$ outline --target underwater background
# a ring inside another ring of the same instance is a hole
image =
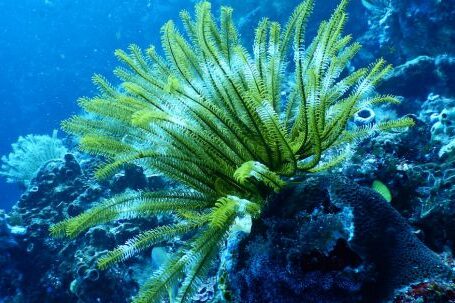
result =
[[[0,303],[25,302],[129,302],[149,274],[160,265],[146,257],[154,254],[149,249],[145,256],[106,271],[97,270],[96,259],[100,253],[121,244],[141,230],[159,225],[157,219],[140,221],[138,225],[120,221],[120,226],[92,228],[84,238],[66,242],[49,237],[48,227],[69,216],[75,216],[102,199],[127,190],[152,190],[177,187],[171,181],[148,174],[138,168],[128,168],[107,182],[98,184],[89,177],[101,160],[78,151],[76,141],[59,128],[61,121],[81,112],[76,100],[81,97],[97,95],[97,90],[91,81],[93,74],[101,74],[114,84],[119,84],[112,72],[118,64],[113,52],[134,43],[144,49],[161,43],[160,27],[169,19],[177,20],[182,9],[192,12],[197,0],[153,0],[111,1],[89,0],[46,0],[0,1],[0,156],[4,154],[2,172],[15,165],[21,173],[31,169],[26,179],[0,175]],[[415,126],[404,132],[382,133],[363,140],[348,161],[334,171],[369,189],[373,184],[400,214],[425,246],[421,253],[428,264],[435,262],[426,247],[436,252],[442,261],[435,266],[453,267],[453,250],[455,246],[455,71],[455,0],[351,0],[347,9],[349,19],[344,31],[364,46],[350,63],[349,70],[369,64],[381,56],[396,67],[377,88],[380,93],[397,95],[401,104],[366,113],[378,120],[407,116],[415,119]],[[231,257],[231,282],[239,291],[231,297],[234,302],[372,302],[386,300],[375,292],[391,292],[389,284],[377,289],[374,267],[349,247],[351,215],[347,210],[326,214],[307,211],[308,227],[289,231],[290,226],[301,225],[300,219],[290,219],[288,212],[273,207],[264,216],[265,224],[251,234],[248,241],[235,244],[239,255]],[[216,17],[222,5],[234,7],[234,20],[244,45],[251,52],[256,25],[264,16],[284,24],[301,0],[212,0],[213,12]],[[423,279],[386,298],[391,302],[455,302],[453,279],[440,280],[435,272],[434,279]],[[44,144],[58,138],[51,151],[59,161],[42,162],[27,153],[40,155],[39,147],[27,147],[6,165],[12,146],[22,136],[19,142]],[[329,18],[338,1],[317,0],[306,31],[309,38],[316,35],[320,21]],[[213,272],[191,302],[215,302],[221,284]],[[407,252],[391,250],[389,254],[406,258]],[[161,246],[157,258],[170,258]],[[277,198],[297,203],[292,195]],[[285,241],[280,237],[285,232],[293,240]],[[323,189],[316,189],[315,193],[326,198]],[[277,263],[266,268],[264,259]],[[303,184],[310,193],[315,185]],[[186,242],[183,237],[170,246]],[[291,264],[300,270],[289,270]],[[315,198],[308,193],[307,201]],[[302,261],[302,255],[312,261]],[[251,252],[262,252],[258,257]]]
[[[118,48],[125,48],[132,42],[144,47],[160,44],[160,28],[167,19],[177,19],[181,9],[191,9],[197,1],[184,0],[154,1],[35,1],[29,0],[20,2],[0,1],[1,16],[0,39],[1,44],[0,57],[2,64],[0,95],[1,104],[0,155],[9,153],[11,143],[16,141],[19,136],[31,133],[38,134],[49,134],[56,129],[64,118],[76,113],[78,109],[76,101],[79,97],[92,95],[95,91],[90,79],[95,72],[112,79],[112,71],[118,63],[112,53]],[[214,6],[229,5],[236,9],[235,18],[243,25],[239,28],[244,34],[244,39],[252,43],[253,30],[259,20],[266,15],[280,22],[280,13],[285,19],[299,1],[262,1],[260,6],[256,1],[213,1]],[[9,209],[21,193],[15,185],[9,185],[1,178],[0,189],[3,197],[0,206]],[[329,15],[332,8],[336,5],[336,1],[325,1],[317,7],[316,20]],[[351,31],[360,32],[359,23]],[[313,31],[319,23],[314,21]]]

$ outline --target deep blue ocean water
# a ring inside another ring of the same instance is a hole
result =
[[[95,72],[110,77],[116,64],[113,52],[116,48],[125,48],[130,43],[136,43],[142,46],[159,43],[159,28],[165,19],[177,17],[180,9],[193,6],[189,1],[175,1],[167,3],[162,1],[101,1],[97,0],[55,1],[26,0],[28,1],[0,1],[0,156],[9,153],[11,143],[15,142],[20,135],[32,134],[51,134],[52,130],[58,128],[61,120],[77,112],[76,98],[94,94],[94,87],[91,83],[91,77]],[[8,207],[14,203],[20,192],[15,184],[5,184],[3,177],[0,181],[0,208]]]
[[[191,11],[195,1],[185,0],[136,0],[132,1],[68,0],[27,0],[23,1],[0,1],[0,156],[10,153],[10,146],[19,136],[29,134],[51,134],[53,129],[58,129],[61,121],[78,112],[77,99],[83,96],[91,96],[96,93],[90,77],[97,72],[112,80],[112,69],[118,65],[113,53],[116,48],[125,48],[131,43],[135,43],[144,48],[151,44],[158,45],[160,41],[160,26],[169,19],[177,19],[180,10],[187,9]],[[296,4],[300,2],[296,0],[286,1],[284,5],[278,6],[279,1],[269,1],[271,5],[259,11],[254,1],[233,1],[213,1],[214,6],[229,5],[233,7],[236,20],[241,26],[248,17],[248,24],[257,24],[257,20],[265,16],[283,22]],[[0,177],[0,208],[8,208],[19,198],[20,192],[16,184],[8,184]],[[337,1],[319,2],[315,9],[313,20],[317,21],[328,14]],[[251,41],[253,29],[241,28],[244,40]],[[362,29],[358,20],[354,20],[350,29],[354,34]],[[359,3],[353,2],[350,9],[359,9]],[[310,24],[309,32],[315,32],[315,27]]]

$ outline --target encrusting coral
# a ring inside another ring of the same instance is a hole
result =
[[[212,267],[230,231],[238,225],[251,225],[253,219],[259,216],[269,194],[282,188],[290,177],[300,173],[325,170],[343,161],[349,153],[349,145],[378,131],[407,127],[413,125],[413,120],[409,118],[379,123],[351,130],[346,129],[347,123],[359,109],[385,103],[398,103],[394,96],[374,94],[374,86],[392,69],[381,59],[366,68],[361,68],[349,74],[342,73],[348,62],[360,50],[360,45],[341,33],[347,18],[345,11],[348,0],[342,0],[329,20],[321,23],[317,35],[309,45],[305,45],[305,26],[313,6],[313,0],[307,0],[299,5],[283,28],[278,23],[263,19],[257,27],[252,55],[240,43],[240,39],[232,20],[232,8],[222,7],[219,25],[213,18],[209,2],[196,4],[196,15],[194,19],[184,10],[181,15],[187,38],[182,35],[171,20],[162,27],[162,42],[165,58],[161,57],[152,46],[144,54],[137,45],[130,45],[129,53],[119,50],[114,54],[127,66],[117,68],[114,73],[121,79],[123,91],[116,90],[101,75],[93,78],[101,93],[92,99],[82,98],[79,105],[91,115],[73,117],[63,123],[64,129],[80,137],[81,149],[92,154],[105,156],[107,162],[96,171],[97,179],[107,179],[123,167],[134,164],[156,171],[183,184],[188,189],[179,191],[137,192],[118,195],[75,217],[70,218],[51,227],[53,236],[75,237],[92,226],[115,220],[149,217],[159,214],[174,214],[178,222],[145,231],[103,256],[98,262],[98,268],[104,269],[154,245],[183,234],[189,234],[187,242],[142,287],[134,303],[157,302],[168,294],[168,288],[180,286],[174,302],[189,302],[206,274]],[[294,84],[288,99],[281,100],[281,87],[290,68],[287,56],[293,48]]]

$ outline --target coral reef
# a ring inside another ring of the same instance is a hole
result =
[[[362,41],[372,56],[383,56],[395,64],[404,62],[419,56],[429,56],[433,57],[455,48],[455,31],[453,25],[455,22],[455,3],[452,1],[431,1],[409,0],[366,0],[363,2],[373,3],[377,3],[376,7],[380,7],[382,9],[370,9],[369,14],[370,18],[369,22],[370,28],[362,39]]]
[[[290,188],[274,198],[258,223],[254,225],[251,234],[242,239],[236,248],[238,252],[229,268],[229,281],[237,302],[330,302],[379,302],[381,293],[385,298],[391,297],[395,288],[427,279],[447,279],[451,277],[451,271],[438,256],[420,242],[404,219],[384,200],[375,192],[367,188],[360,187],[340,177],[313,177],[296,186]]]
[[[384,0],[362,0],[364,7],[352,3],[349,14],[356,23],[347,29],[359,32],[367,19],[370,27],[362,36],[363,50],[354,58],[358,45],[340,34],[331,40],[331,33],[343,27],[345,15],[339,11],[319,29],[309,22],[307,33],[318,37],[304,49],[302,44],[307,13],[303,5],[286,27],[259,18],[265,14],[277,20],[301,1],[234,1],[239,29],[253,29],[260,20],[258,30],[242,33],[242,41],[255,41],[252,54],[244,50],[232,22],[231,9],[221,8],[221,22],[214,21],[207,3],[199,4],[194,20],[185,10],[181,15],[190,38],[187,42],[171,21],[163,27],[164,59],[152,47],[144,53],[134,44],[128,52],[116,51],[117,57],[129,67],[115,69],[124,85],[116,89],[99,76],[94,77],[101,94],[93,99],[82,99],[81,106],[91,114],[72,117],[63,126],[80,137],[81,148],[96,155],[70,154],[57,136],[21,136],[8,157],[4,156],[0,174],[23,185],[25,192],[9,214],[0,211],[0,303],[72,303],[148,301],[147,288],[162,283],[155,297],[193,302],[281,302],[354,303],[358,302],[433,303],[455,302],[455,287],[450,279],[455,247],[455,85],[454,1]],[[62,229],[52,229],[58,235],[84,234],[70,241],[49,238],[49,226],[62,221]],[[391,72],[382,61],[363,73],[361,68],[380,55],[398,66]],[[335,43],[335,59],[327,54],[311,59],[324,43]],[[160,175],[160,171],[198,191],[211,191],[203,197]],[[321,2],[316,8],[317,19],[327,14],[335,3]],[[339,155],[340,144],[356,142],[356,152]],[[288,165],[298,156],[303,158],[296,164],[305,174],[287,173]],[[341,108],[349,101],[345,92],[362,95],[349,110]],[[329,108],[323,108],[321,100],[328,86],[332,95]],[[295,61],[286,66],[287,44],[294,51]],[[328,169],[333,175],[310,176],[305,173]],[[383,120],[408,115],[398,124],[385,124]],[[175,1],[162,5],[163,13],[172,10]],[[70,218],[94,220],[77,226]],[[379,188],[390,203],[368,188]],[[391,112],[381,102],[398,103]],[[395,130],[395,126],[413,125],[411,129]],[[256,102],[270,98],[272,106]],[[299,108],[299,99],[312,101]],[[145,295],[136,297],[142,285]],[[287,155],[283,142],[293,151]],[[99,208],[107,211],[97,218]],[[268,195],[274,190],[283,190],[278,194]],[[397,94],[398,99],[381,93]],[[344,166],[334,166],[345,160]]]
[[[422,103],[429,94],[436,93],[443,96],[450,97],[455,96],[455,58],[449,55],[441,55],[436,57],[420,56],[412,59],[396,67],[392,73],[386,77],[379,87],[379,90],[387,91],[414,101],[403,104],[400,108],[401,111],[414,112],[416,109],[415,103],[416,99]]]
[[[441,303],[451,303],[455,302],[455,284],[453,283],[422,282],[421,283],[413,284],[399,291],[395,296],[392,301],[392,303],[418,303],[422,302]]]
[[[378,274],[377,280],[383,288],[385,293],[391,291],[400,286],[406,285],[411,282],[420,281],[424,279],[448,279],[452,277],[452,272],[449,266],[445,265],[439,257],[422,243],[413,232],[412,228],[407,224],[406,220],[377,193],[367,188],[360,187],[347,179],[334,177],[330,179],[327,189],[332,202],[337,206],[348,205],[353,208],[354,226],[354,233],[353,244],[365,254],[367,259],[372,261],[376,266]]]
[[[351,177],[366,185],[371,184],[376,179],[380,179],[390,187],[395,198],[392,202],[397,209],[410,220],[412,224],[421,228],[420,235],[432,248],[442,251],[445,245],[452,247],[453,232],[448,222],[453,219],[452,210],[454,197],[453,128],[452,110],[454,106],[455,61],[453,52],[455,44],[454,35],[455,1],[425,1],[407,0],[403,1],[389,0],[363,0],[367,8],[370,28],[366,31],[361,39],[368,51],[361,55],[360,61],[373,56],[381,55],[398,65],[379,87],[379,91],[391,92],[402,97],[402,103],[395,108],[398,114],[410,113],[418,117],[417,127],[410,132],[411,136],[404,134],[383,134],[361,144],[357,154],[353,155],[352,166],[346,168],[345,172]]]
[[[28,186],[31,180],[35,175],[40,167],[48,161],[55,159],[60,159],[63,155],[67,153],[67,149],[63,145],[62,141],[57,138],[57,132],[55,129],[52,136],[44,135],[28,135],[24,137],[19,137],[18,141],[12,144],[13,151],[7,156],[1,156],[2,164],[0,172],[0,176],[6,177],[8,182],[13,183],[18,183],[25,186]]]
[[[1,272],[0,279],[0,302],[8,302],[10,297],[14,297],[19,286],[20,282],[23,278],[23,274],[15,267],[13,261],[14,255],[18,249],[19,245],[13,232],[11,227],[7,221],[7,215],[2,211],[0,211],[0,268]],[[20,235],[22,232],[16,233]],[[17,227],[16,230],[20,230]]]
[[[439,157],[450,158],[451,154],[451,143],[455,137],[455,99],[449,98],[444,98],[438,95],[431,94],[422,105],[422,110],[420,114],[421,118],[429,124],[431,125],[431,131],[432,135],[431,139],[434,143],[443,145],[438,153]]]
[[[140,173],[141,169],[132,167],[125,171],[120,172],[114,180],[125,178],[129,179],[128,184],[117,182],[101,184],[94,183],[88,175],[97,164],[96,160],[83,157],[84,166],[82,167],[72,154],[66,154],[62,159],[49,161],[39,170],[29,187],[8,215],[0,215],[0,269],[2,273],[0,281],[0,300],[5,303],[20,302],[102,302],[123,303],[137,291],[137,272],[126,265],[119,265],[108,271],[99,271],[96,267],[96,261],[100,252],[105,251],[125,241],[125,236],[137,234],[140,228],[147,228],[158,224],[155,220],[141,221],[135,225],[119,222],[89,230],[84,238],[77,243],[57,241],[49,237],[48,231],[49,225],[69,216],[77,215],[101,198],[122,190],[157,188],[165,183],[157,177],[149,178]],[[146,258],[137,260],[139,264],[147,262]]]
[[[365,186],[370,186],[376,179],[384,182],[391,191],[392,197],[392,205],[414,225],[420,232],[420,236],[431,248],[441,252],[446,247],[453,247],[454,230],[450,222],[455,219],[454,209],[455,193],[455,162],[447,155],[441,158],[440,153],[443,143],[432,140],[430,117],[432,110],[425,115],[427,123],[415,117],[417,125],[407,132],[379,135],[359,144],[357,151],[352,157],[350,161],[342,170],[347,176]],[[444,103],[437,102],[440,108],[445,107]],[[442,101],[447,99],[436,99]]]

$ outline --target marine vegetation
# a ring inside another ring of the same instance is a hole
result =
[[[8,183],[17,183],[26,186],[28,186],[33,177],[34,177],[41,166],[50,160],[61,159],[68,151],[61,140],[57,138],[57,131],[54,129],[52,136],[44,135],[34,135],[30,134],[24,137],[20,136],[17,142],[11,145],[13,150],[8,156],[2,156],[1,160],[2,162],[0,172],[0,176],[5,176]]]
[[[176,223],[147,230],[101,257],[98,262],[99,269],[105,269],[159,243],[185,234],[189,239],[142,287],[133,301],[137,303],[156,302],[168,295],[168,289],[178,286],[175,302],[189,302],[206,274],[216,263],[217,257],[231,231],[238,228],[248,229],[261,212],[270,193],[280,190],[294,175],[325,170],[343,161],[349,154],[349,146],[374,133],[414,125],[409,117],[348,130],[347,125],[353,115],[361,109],[379,104],[399,102],[392,96],[375,94],[374,87],[392,68],[381,59],[365,68],[359,68],[351,73],[345,72],[345,67],[362,47],[342,32],[348,16],[345,11],[348,0],[342,0],[328,21],[322,22],[315,38],[305,45],[305,28],[313,6],[313,0],[306,0],[297,7],[285,26],[264,18],[256,29],[252,53],[242,46],[232,19],[232,8],[222,7],[219,22],[212,16],[210,2],[196,4],[194,18],[186,10],[180,13],[186,33],[181,34],[172,20],[162,26],[163,57],[152,47],[143,52],[137,45],[130,45],[128,52],[117,50],[114,55],[126,66],[115,69],[115,73],[122,82],[120,91],[97,74],[93,79],[99,90],[99,96],[79,99],[80,106],[89,114],[71,117],[62,124],[65,130],[80,137],[80,146],[83,151],[104,157],[107,161],[94,173],[99,180],[105,180],[127,165],[138,165],[162,174],[181,183],[185,189],[169,191],[124,193],[106,200],[85,212],[51,227],[52,235],[73,238],[95,225],[122,219],[145,218],[159,214],[174,214]],[[286,98],[281,95],[284,84],[293,76],[292,89]]]

